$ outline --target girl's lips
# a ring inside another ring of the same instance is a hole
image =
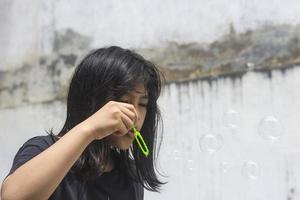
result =
[[[127,134],[128,137],[133,138],[134,138],[134,133],[131,131],[130,130]]]

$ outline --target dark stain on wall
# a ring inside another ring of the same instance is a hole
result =
[[[80,50],[84,51],[88,49],[90,49],[91,38],[87,36],[85,36],[72,30],[73,29],[66,29],[65,31],[57,32],[54,33],[54,37],[53,48],[54,52],[66,53],[66,49],[70,50],[73,49],[77,51]]]
[[[231,32],[220,39],[210,44],[196,44],[198,43],[184,44],[170,43],[165,49],[153,49],[145,51],[137,50],[141,52],[150,52],[149,58],[159,66],[166,75],[168,82],[175,82],[188,81],[194,79],[212,80],[219,77],[224,76],[234,78],[238,77],[248,71],[253,71],[266,73],[268,78],[272,78],[272,70],[281,70],[283,74],[287,69],[300,65],[300,26],[280,25],[282,26],[269,26],[254,30],[250,30],[241,34],[236,34],[232,25],[230,28]]]
[[[63,61],[67,68],[68,67],[74,67],[75,63],[76,63],[77,57],[75,54],[70,54],[68,55],[60,55],[60,57]]]
[[[182,83],[201,80],[207,82],[212,89],[214,82],[224,79],[230,79],[232,83],[233,87],[241,83],[243,76],[250,71],[256,73],[265,74],[265,77],[271,79],[274,71],[280,71],[284,76],[286,71],[300,65],[300,26],[283,25],[277,26],[268,26],[254,30],[250,30],[238,35],[231,24],[229,33],[216,41],[209,44],[190,43],[188,44],[178,44],[171,41],[167,47],[150,49],[133,49],[155,63],[165,75],[167,83]],[[38,55],[39,59],[37,63],[24,63],[22,67],[16,70],[6,71],[0,71],[0,96],[9,94],[13,99],[16,92],[22,91],[21,99],[14,103],[8,100],[1,100],[0,104],[0,108],[20,105],[24,102],[35,103],[48,102],[54,100],[65,99],[67,92],[68,83],[65,79],[69,79],[76,64],[91,48],[92,38],[85,36],[70,29],[54,33],[53,52],[51,55]],[[51,93],[52,97],[42,98],[45,91],[41,90],[39,100],[34,100],[31,95],[31,88],[32,84],[40,84],[41,79],[46,87],[51,87],[46,91]],[[36,76],[46,76],[39,79],[29,80]]]

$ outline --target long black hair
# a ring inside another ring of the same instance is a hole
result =
[[[160,148],[161,140],[158,145],[158,139],[157,135],[158,129],[158,124],[162,124],[162,120],[159,109],[157,104],[157,100],[161,92],[162,83],[164,79],[162,74],[155,65],[138,54],[133,51],[115,46],[105,48],[100,48],[89,53],[76,68],[70,83],[67,101],[67,115],[65,123],[62,129],[56,136],[61,137],[78,124],[96,112],[110,100],[118,100],[124,95],[132,91],[137,84],[143,84],[148,95],[149,101],[147,105],[147,113],[141,131],[146,142],[150,152],[148,158],[144,157],[138,148],[136,142],[127,150],[122,150],[110,147],[106,139],[96,140],[89,144],[80,157],[75,163],[71,169],[82,181],[89,181],[103,173],[100,166],[107,161],[109,155],[113,150],[113,155],[117,155],[118,161],[118,168],[132,180],[140,183],[148,190],[158,192],[163,183],[158,178],[155,163]],[[161,134],[159,138],[163,138]]]

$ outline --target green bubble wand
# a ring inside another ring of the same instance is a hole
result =
[[[134,123],[132,126],[132,129],[134,133],[134,135],[139,147],[143,154],[147,157],[149,154],[149,150],[140,132],[136,130]]]

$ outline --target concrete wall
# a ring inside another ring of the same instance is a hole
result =
[[[262,200],[268,198],[275,200],[299,198],[300,177],[299,144],[300,138],[298,124],[300,113],[299,95],[297,91],[300,85],[300,66],[285,71],[273,70],[271,80],[266,73],[258,72],[248,72],[241,77],[228,76],[210,81],[204,80],[192,81],[184,83],[172,83],[167,85],[159,102],[163,114],[165,127],[164,136],[158,168],[169,176],[168,183],[160,195],[146,192],[146,199],[185,199],[189,197],[195,199],[253,199]],[[36,104],[14,108],[2,109],[0,117],[1,127],[1,150],[0,154],[1,162],[1,177],[5,176],[9,169],[14,155],[22,143],[30,137],[43,134],[52,127],[57,132],[65,119],[65,106],[63,102],[54,101],[43,104]],[[263,135],[260,131],[264,131]]]
[[[296,67],[283,73],[279,71],[273,71],[271,80],[266,73],[247,72],[243,77],[227,77],[216,79],[211,82],[201,80],[177,84],[173,83],[167,86],[160,102],[165,119],[165,139],[162,146],[160,166],[170,177],[165,190],[160,195],[148,193],[146,199],[207,199],[211,200],[220,199],[253,199],[257,200],[270,199],[276,200],[287,199],[299,199],[300,174],[299,147],[300,136],[298,127],[300,115],[300,105],[297,101],[300,97],[296,91],[300,85],[300,68]]]
[[[249,29],[255,29],[264,25],[277,24],[285,24],[294,25],[299,23],[300,19],[299,11],[300,7],[299,1],[295,0],[279,1],[261,0],[249,1],[235,0],[229,3],[223,0],[205,1],[186,0],[188,1],[168,0],[162,2],[158,0],[150,1],[144,1],[132,0],[124,2],[107,0],[99,1],[95,0],[81,1],[77,0],[67,1],[54,0],[50,1],[25,0],[1,0],[0,56],[0,69],[10,69],[14,67],[21,67],[21,63],[34,60],[37,56],[52,53],[56,33],[69,29],[86,36],[92,39],[92,47],[115,44],[130,48],[153,47],[160,47],[168,42],[189,43],[189,42],[210,43],[216,40],[221,36],[229,32],[229,26],[232,22],[238,34]]]
[[[184,199],[188,196],[193,199],[205,199],[209,200],[222,199],[299,199],[300,176],[299,151],[299,137],[297,125],[300,108],[298,90],[299,86],[300,42],[300,2],[296,0],[278,1],[265,0],[261,1],[199,1],[194,0],[182,1],[119,1],[75,0],[71,1],[3,0],[0,3],[0,72],[0,178],[3,178],[10,168],[13,157],[20,146],[30,137],[42,134],[49,129],[59,130],[65,118],[65,109],[64,100],[69,79],[75,66],[85,53],[93,48],[108,45],[119,45],[136,50],[154,62],[164,70],[170,83],[166,87],[160,102],[165,120],[165,136],[161,154],[161,167],[170,176],[169,183],[161,195],[146,193],[146,199]]]

